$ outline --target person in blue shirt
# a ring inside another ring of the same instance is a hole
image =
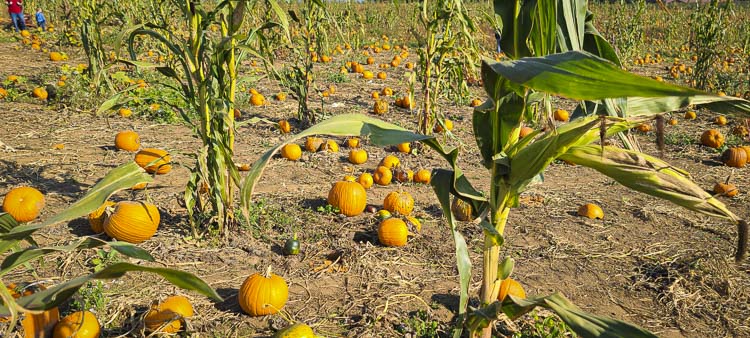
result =
[[[47,30],[46,23],[46,19],[43,13],[41,8],[38,8],[35,15],[38,28],[39,27],[45,31]]]

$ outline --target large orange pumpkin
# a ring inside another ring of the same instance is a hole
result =
[[[115,202],[107,201],[96,210],[89,214],[88,217],[89,223],[93,232],[98,234],[104,232],[104,221],[106,217],[105,213],[107,208],[115,205]]]
[[[150,308],[144,319],[145,328],[150,332],[157,332],[174,333],[179,332],[183,325],[184,319],[194,316],[194,310],[189,300],[183,296],[171,296],[159,303],[153,303]]]
[[[745,150],[739,147],[732,147],[734,148],[729,148],[724,151],[721,158],[722,162],[726,165],[730,167],[734,167],[739,168],[745,167],[748,159]]]
[[[405,222],[399,218],[395,217],[390,217],[381,222],[378,229],[378,238],[380,243],[386,246],[395,246],[397,247],[406,245],[408,237],[408,228]]]
[[[115,143],[115,147],[120,150],[131,151],[137,151],[140,147],[140,140],[139,136],[136,132],[132,131],[121,131],[116,134]]]
[[[53,338],[99,338],[101,331],[101,327],[95,315],[88,311],[77,311],[63,318],[55,327],[53,333]]]
[[[344,181],[340,181],[335,183],[329,192],[328,199],[329,204],[339,209],[341,213],[347,216],[355,216],[360,214],[365,210],[367,198],[365,188],[359,183],[353,181],[353,176]]]
[[[118,240],[136,244],[144,241],[150,238],[156,233],[160,220],[160,214],[155,205],[143,202],[137,202],[123,201],[117,203],[114,207],[114,211],[107,217],[104,223],[104,230],[109,236]]]
[[[253,274],[246,279],[239,290],[238,299],[239,304],[244,312],[252,316],[262,316],[277,313],[283,308],[288,299],[288,286],[285,280],[281,277],[272,273],[270,266],[265,275],[258,273]]]
[[[413,210],[414,206],[414,200],[408,192],[404,191],[395,191],[390,193],[384,198],[383,208],[391,212],[396,212],[402,215],[409,216]]]
[[[3,201],[3,210],[12,216],[16,221],[20,223],[32,221],[39,215],[45,204],[45,199],[43,194],[39,191],[31,187],[22,186],[13,189],[6,194]]]
[[[171,171],[171,157],[165,150],[153,148],[146,148],[135,154],[135,162],[149,173],[165,174]]]

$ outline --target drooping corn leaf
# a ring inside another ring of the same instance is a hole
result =
[[[186,290],[195,291],[216,301],[222,301],[222,298],[207,284],[193,274],[177,270],[165,268],[144,266],[128,263],[121,262],[110,265],[99,271],[90,275],[82,276],[48,288],[28,296],[24,296],[16,299],[16,303],[22,307],[29,310],[46,310],[60,305],[69,298],[88,281],[98,279],[112,279],[122,277],[128,272],[140,271],[158,274],[174,285]],[[9,315],[9,310],[6,305],[0,305],[0,315]]]
[[[15,227],[10,231],[6,233],[0,234],[0,243],[7,241],[17,241],[26,238],[38,230],[46,226],[74,219],[88,214],[100,207],[112,194],[120,190],[129,188],[139,183],[149,183],[153,181],[153,178],[134,162],[129,162],[112,170],[89,190],[83,197],[61,212],[42,222],[37,224],[26,224]]]
[[[127,256],[151,261],[155,259],[146,251],[131,244],[123,242],[115,242],[109,243],[100,239],[92,237],[85,237],[68,245],[55,247],[27,248],[9,255],[4,259],[0,265],[0,276],[4,275],[20,265],[40,258],[48,254],[56,252],[68,252],[76,250],[89,249],[102,246],[109,244],[115,250]]]
[[[9,214],[4,212],[0,212],[0,232],[4,233],[9,231],[17,226],[18,226],[18,222]]]
[[[266,166],[274,154],[285,145],[308,136],[317,135],[346,136],[357,136],[368,137],[370,142],[378,146],[391,145],[428,139],[431,136],[420,135],[390,123],[361,114],[341,114],[317,124],[287,139],[283,142],[269,150],[253,163],[241,186],[241,202],[243,212],[247,218],[255,183],[256,185]]]
[[[460,286],[459,295],[459,303],[457,323],[462,323],[465,318],[469,299],[468,292],[469,286],[471,279],[471,263],[467,245],[465,240],[461,233],[457,230],[456,225],[451,209],[450,191],[454,181],[453,172],[442,169],[438,169],[433,171],[431,179],[431,183],[442,209],[445,217],[452,233],[456,250],[456,262],[459,273]],[[461,335],[461,325],[457,325],[457,329],[454,332],[454,338],[459,338]]]
[[[607,98],[630,97],[654,98],[673,97],[667,100],[673,106],[678,102],[690,100],[696,103],[710,104],[711,109],[748,111],[748,101],[738,98],[714,95],[698,90],[666,83],[633,74],[620,69],[610,62],[586,52],[573,51],[542,57],[502,62],[491,62],[487,65],[495,72],[514,83],[533,89],[578,100],[598,100]],[[639,108],[634,111],[643,112],[652,100],[631,100]]]
[[[641,153],[608,146],[603,149],[599,146],[590,145],[572,147],[559,158],[594,169],[627,187],[671,202],[687,209],[711,216],[729,220],[736,224],[740,225],[739,237],[735,256],[737,260],[743,259],[746,251],[747,241],[743,236],[747,236],[747,230],[742,228],[745,223],[729,210],[724,203],[715,198],[691,180],[688,173],[672,166],[666,162],[654,157]]]

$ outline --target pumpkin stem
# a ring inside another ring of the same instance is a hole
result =
[[[730,175],[728,175],[725,181],[725,184],[729,184],[730,181],[734,172],[733,169],[730,173]]]
[[[270,278],[272,274],[272,266],[269,265],[265,273],[264,277],[266,278]]]

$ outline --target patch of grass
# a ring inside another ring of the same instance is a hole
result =
[[[577,335],[561,320],[556,316],[540,317],[538,313],[535,311],[531,313],[533,321],[531,322],[525,322],[520,331],[513,334],[512,338],[550,338],[573,337],[577,337]]]
[[[278,205],[269,203],[268,199],[261,199],[249,206],[249,224],[245,218],[238,209],[236,217],[240,222],[240,227],[250,230],[255,238],[261,237],[266,238],[273,228],[281,229],[285,230],[290,229],[294,231],[295,220],[291,213],[285,210]]]
[[[344,74],[337,72],[333,73],[330,73],[327,78],[328,82],[337,83],[346,83],[350,82],[350,79],[347,74]]]
[[[674,133],[666,133],[664,136],[665,144],[668,145],[684,146],[692,144],[696,141],[695,136],[691,134],[679,132]]]
[[[396,328],[400,333],[404,334],[411,333],[411,336],[416,337],[439,337],[438,333],[439,331],[439,325],[438,321],[431,319],[429,314],[423,310],[418,310],[412,314],[403,324],[399,324]]]
[[[324,205],[326,206],[318,206],[316,210],[321,213],[326,214],[332,215],[336,215],[340,213],[339,209],[329,204]]]
[[[103,281],[90,281],[80,288],[70,304],[70,307],[73,312],[87,310],[100,313],[104,310],[107,300],[103,293]]]

